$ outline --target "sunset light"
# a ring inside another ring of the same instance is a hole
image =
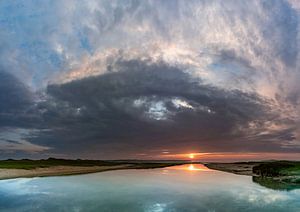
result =
[[[186,165],[174,166],[167,168],[167,170],[174,170],[189,171],[187,172],[194,171],[214,171],[210,169],[205,166],[206,165],[200,164],[184,164]]]

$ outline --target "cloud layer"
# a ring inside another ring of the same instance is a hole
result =
[[[300,76],[299,59],[299,4],[295,1],[276,0],[272,1],[183,1],[85,1],[43,1],[43,5],[34,1],[22,1],[16,2],[4,1],[0,3],[0,20],[1,24],[0,41],[0,80],[0,128],[12,131],[23,145],[35,145],[36,152],[43,151],[47,154],[59,154],[72,157],[79,156],[100,158],[135,157],[147,154],[159,155],[165,149],[172,152],[196,151],[213,152],[268,152],[293,153],[300,151],[299,107],[300,89],[297,80]],[[2,149],[9,149],[6,142]],[[20,128],[29,133],[20,133]],[[24,152],[29,152],[24,146]]]
[[[116,154],[123,157],[141,152],[150,154],[149,150],[156,150],[167,149],[175,152],[193,149],[200,149],[205,152],[229,152],[233,151],[254,152],[285,152],[284,147],[295,140],[292,127],[281,128],[293,122],[281,117],[279,110],[274,102],[254,93],[247,93],[236,90],[226,90],[215,87],[193,78],[182,70],[163,63],[148,64],[138,60],[119,61],[114,66],[110,66],[111,73],[86,78],[62,84],[54,84],[47,86],[47,98],[37,104],[35,110],[43,121],[35,123],[49,130],[40,133],[37,137],[30,138],[31,142],[54,148],[55,154],[65,154],[70,155],[77,154],[109,157]],[[290,152],[297,152],[298,150],[294,148],[286,151]]]

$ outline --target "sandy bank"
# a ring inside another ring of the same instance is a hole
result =
[[[54,176],[69,175],[80,174],[91,173],[107,171],[112,170],[117,170],[124,169],[133,168],[132,165],[128,164],[123,164],[125,165],[104,166],[91,166],[87,167],[81,166],[56,166],[44,168],[28,169],[30,170],[24,169],[0,169],[0,179],[9,179],[13,178],[30,177],[35,177]]]
[[[205,166],[211,169],[227,172],[228,172],[241,175],[256,176],[253,172],[253,167],[259,164],[260,163],[207,163],[209,164],[205,164]]]

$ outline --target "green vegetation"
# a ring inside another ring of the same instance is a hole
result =
[[[260,164],[253,167],[253,173],[258,176],[253,176],[253,181],[265,187],[277,190],[289,190],[296,189],[300,188],[300,161],[274,161],[270,162],[264,162]]]
[[[73,160],[59,159],[51,158],[47,158],[49,159],[35,160],[27,160],[29,159],[15,160],[9,159],[0,161],[0,168],[13,169],[26,169],[45,168],[55,166],[106,166],[119,165],[122,163],[116,162],[103,161],[95,160],[79,160],[81,159]]]
[[[252,177],[253,182],[257,183],[262,186],[275,190],[288,190],[299,189],[300,187],[300,181],[297,183],[293,182],[293,180],[281,179],[269,177],[259,177],[253,176],[253,179]],[[300,179],[299,177],[298,180]]]
[[[224,171],[236,174],[247,175],[253,176],[253,182],[257,183],[265,187],[278,190],[288,190],[300,188],[300,161],[263,161],[259,162],[246,162],[224,163],[210,163],[205,165],[209,168],[217,170]]]
[[[300,176],[300,161],[273,161],[271,162],[263,162],[260,164],[253,167],[253,173],[259,176],[264,177],[271,177],[290,176]]]
[[[183,164],[178,162],[167,163],[169,162],[164,163],[164,162],[153,162],[125,161],[112,161],[90,160],[79,160],[81,159],[73,160],[61,159],[51,158],[47,158],[49,159],[33,160],[24,159],[20,160],[11,160],[13,159],[4,160],[0,161],[0,168],[5,169],[29,169],[27,170],[38,168],[44,168],[56,166],[111,166],[128,164],[131,165],[130,168],[140,169],[155,168],[160,168]]]

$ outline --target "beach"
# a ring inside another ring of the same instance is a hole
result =
[[[92,166],[88,167],[80,166],[55,166],[43,168],[27,169],[0,169],[0,179],[9,179],[13,178],[30,177],[35,177],[56,176],[69,175],[82,174],[100,172],[114,170],[118,170],[122,169],[133,168],[133,166],[128,164],[123,164],[125,165],[107,166]]]

